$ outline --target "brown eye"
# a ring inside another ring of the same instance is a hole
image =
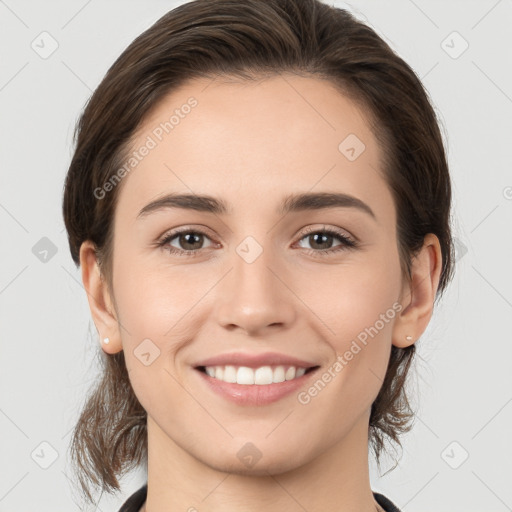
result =
[[[356,247],[357,243],[343,233],[333,229],[323,229],[309,230],[299,241],[307,240],[311,247],[310,253],[322,255],[332,254],[332,253]],[[333,247],[333,239],[338,239],[341,243],[338,245]]]
[[[175,231],[167,235],[158,245],[165,248],[172,254],[187,256],[193,256],[203,248],[204,240],[209,238],[206,234],[201,231],[188,229],[186,229],[179,231]],[[176,239],[177,247],[170,244]]]

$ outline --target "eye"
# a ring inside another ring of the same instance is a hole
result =
[[[308,250],[307,252],[315,255],[320,255],[322,256],[357,247],[358,243],[344,233],[335,229],[325,227],[321,229],[315,228],[310,228],[306,233],[299,241],[306,240],[314,247],[320,246],[320,250]],[[337,239],[342,243],[339,245],[332,248],[332,239]],[[329,247],[322,247],[322,245],[326,245]]]
[[[178,255],[179,256],[194,256],[203,247],[197,247],[202,245],[204,238],[210,239],[209,238],[206,233],[200,230],[185,228],[186,229],[177,230],[170,233],[161,240],[158,245],[166,248],[169,253]],[[169,244],[175,239],[177,239],[177,243],[184,248],[177,248]]]

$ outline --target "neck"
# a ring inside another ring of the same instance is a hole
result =
[[[176,443],[148,417],[148,490],[146,502],[142,510],[148,512],[163,510],[209,511],[238,512],[242,509],[246,512],[258,512],[264,509],[268,512],[334,510],[338,512],[352,511],[367,512],[384,511],[374,499],[369,480],[368,455],[368,418],[365,414],[340,441],[304,464],[285,470],[278,463],[263,465],[264,457],[248,472],[241,474],[239,469],[224,470],[219,466],[214,467],[193,456]]]

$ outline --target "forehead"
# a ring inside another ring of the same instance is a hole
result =
[[[297,192],[334,190],[354,195],[366,201],[372,200],[376,210],[389,208],[391,199],[381,172],[381,152],[364,113],[328,81],[286,74],[254,81],[202,78],[187,82],[163,98],[146,117],[134,136],[131,151],[140,153],[123,180],[118,208],[129,208],[124,214],[134,217],[149,200],[169,192],[201,193],[222,197],[240,208],[276,203],[286,194]]]

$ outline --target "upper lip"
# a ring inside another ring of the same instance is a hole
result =
[[[252,354],[237,352],[218,355],[201,361],[194,365],[196,367],[221,366],[229,365],[256,368],[264,366],[279,366],[277,365],[308,368],[316,366],[315,363],[287,355],[274,352],[268,352],[257,354]]]

